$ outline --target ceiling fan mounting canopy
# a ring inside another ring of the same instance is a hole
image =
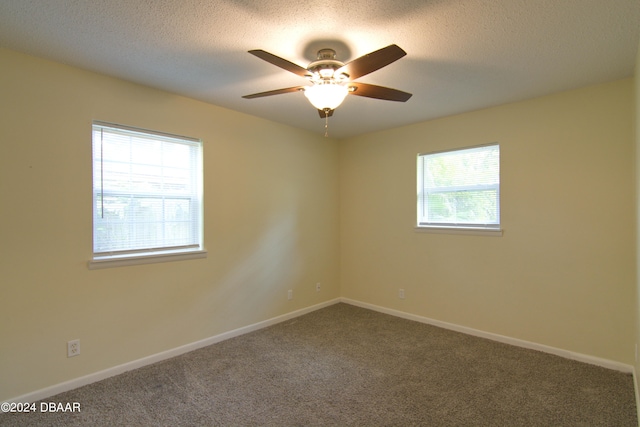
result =
[[[336,54],[335,50],[328,48],[323,48],[325,49],[320,49],[317,53],[317,58],[318,60],[329,59],[334,59],[336,58]]]
[[[253,55],[285,70],[309,79],[312,85],[299,86],[246,95],[242,98],[250,99],[300,91],[304,91],[305,95],[318,110],[321,118],[332,116],[334,110],[348,94],[377,99],[405,102],[413,95],[396,89],[356,82],[354,80],[379,69],[405,56],[406,52],[396,45],[393,44],[360,57],[346,64],[336,59],[336,51],[329,48],[319,50],[317,54],[317,60],[312,62],[305,68],[263,50],[252,50],[248,52]]]

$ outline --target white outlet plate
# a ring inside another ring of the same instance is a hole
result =
[[[405,299],[405,290],[403,289],[399,289],[398,295],[400,299]]]
[[[80,354],[80,341],[81,340],[77,339],[76,340],[72,340],[67,342],[67,352],[68,357],[72,357],[77,356]]]
[[[317,282],[319,283],[316,283],[316,292],[320,292],[321,288],[321,283]]]
[[[292,290],[288,290],[287,296],[288,300],[292,300],[293,298],[293,292]]]

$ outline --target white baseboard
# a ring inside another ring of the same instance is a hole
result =
[[[570,351],[528,341],[522,340],[454,324],[408,313],[346,298],[340,298],[341,302],[406,319],[428,324],[446,329],[503,343],[556,355],[569,359],[587,363],[626,373],[634,373],[634,367],[626,364]]]
[[[610,369],[633,374],[637,403],[639,399],[635,370],[633,366],[613,361],[514,338],[500,335],[458,325],[354,300],[347,298],[341,297],[250,325],[139,359],[32,392],[7,400],[7,402],[34,402],[135,369],[177,356],[235,337],[280,323],[329,306],[340,302],[407,319],[447,329],[520,347],[536,350],[570,359],[595,365]],[[640,412],[640,405],[636,406]]]
[[[31,403],[86,385],[135,369],[174,357],[241,335],[271,326],[338,303],[341,299],[334,299],[316,305],[298,310],[253,324],[175,348],[126,363],[51,386],[13,398],[7,400],[7,402],[16,402]]]

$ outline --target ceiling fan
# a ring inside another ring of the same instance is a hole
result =
[[[297,86],[242,96],[243,98],[250,99],[287,93],[303,91],[313,106],[317,108],[321,118],[327,118],[333,115],[334,109],[338,107],[348,94],[384,100],[405,102],[413,95],[396,89],[352,81],[377,70],[405,56],[406,52],[397,45],[393,44],[360,57],[346,64],[336,59],[336,52],[332,49],[322,49],[318,51],[316,61],[312,62],[305,68],[263,50],[249,50],[251,54],[285,70],[309,79],[312,85]]]

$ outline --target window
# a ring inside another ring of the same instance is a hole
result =
[[[500,229],[500,149],[498,143],[464,149],[426,154],[419,154],[418,159],[418,209],[418,227],[440,227],[490,229]]]
[[[202,144],[199,140],[104,123],[93,122],[93,248],[94,262],[138,258],[142,256],[165,256],[202,251]]]

